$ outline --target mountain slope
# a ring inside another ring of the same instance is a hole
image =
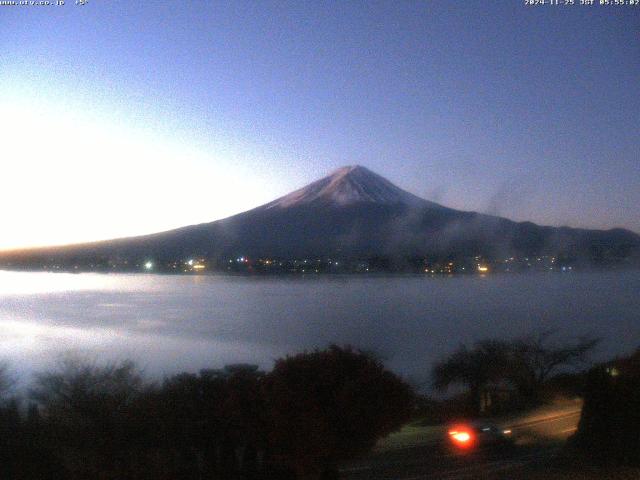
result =
[[[382,177],[361,166],[342,167],[329,176],[267,204],[225,219],[151,235],[82,245],[0,254],[1,263],[38,265],[56,262],[64,264],[115,261],[137,262],[150,258],[163,262],[179,261],[195,256],[221,260],[238,256],[294,258],[331,256],[357,258],[372,256],[406,257],[415,256],[460,257],[478,255],[500,258],[548,253],[591,259],[605,258],[628,258],[640,252],[640,236],[630,231],[619,229],[605,231],[548,227],[470,212],[457,211],[420,198],[401,189]]]

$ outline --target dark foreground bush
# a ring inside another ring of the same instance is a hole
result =
[[[265,380],[265,390],[269,416],[269,443],[274,461],[292,469],[299,478],[337,478],[337,463],[370,451],[378,439],[396,430],[409,419],[412,413],[414,397],[410,387],[370,355],[347,348],[332,347],[327,350],[301,354],[277,361],[274,369]]]
[[[640,465],[640,349],[630,357],[617,360],[606,365],[598,366],[589,372],[585,392],[584,405],[577,432],[573,441],[576,447],[584,452],[592,459],[600,463]]]

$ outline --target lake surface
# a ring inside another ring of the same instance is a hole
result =
[[[596,359],[629,352],[640,345],[640,272],[625,272],[434,277],[424,276],[331,276],[283,277],[179,276],[104,274],[25,273],[0,271],[0,357],[9,361],[15,373],[22,374],[50,367],[56,358],[67,352],[101,360],[134,359],[152,376],[241,362],[256,363],[268,370],[276,357],[336,342],[373,350],[385,356],[388,367],[416,381],[425,381],[432,363],[461,344],[488,337],[506,338],[549,329],[559,330],[559,338],[588,334],[603,337]]]

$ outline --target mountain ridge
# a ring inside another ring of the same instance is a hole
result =
[[[602,261],[636,259],[640,250],[640,236],[626,229],[594,230],[544,226],[473,212],[455,210],[421,198],[401,189],[383,177],[362,166],[352,165],[338,169],[327,176],[264,205],[223,219],[147,235],[76,245],[35,249],[21,252],[0,252],[0,263],[4,265],[40,265],[55,264],[139,263],[147,257],[165,263],[200,257],[222,261],[243,256],[293,258],[316,257],[337,257],[356,258],[382,256],[397,258],[422,257],[467,257],[479,255],[494,258],[548,254]]]

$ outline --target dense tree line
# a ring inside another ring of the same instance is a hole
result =
[[[131,362],[101,366],[85,362],[66,361],[56,370],[38,374],[32,386],[26,411],[7,396],[8,376],[5,368],[0,368],[0,395],[3,399],[0,415],[0,478],[7,479],[160,479],[329,479],[338,477],[337,463],[368,451],[378,438],[400,427],[412,413],[414,396],[410,387],[370,355],[351,348],[333,346],[326,350],[304,353],[278,360],[273,371],[265,373],[247,365],[175,375],[156,385],[146,382]]]

